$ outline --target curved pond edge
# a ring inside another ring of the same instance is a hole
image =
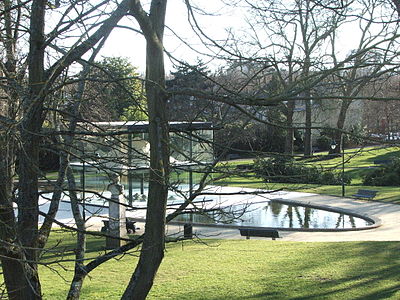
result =
[[[299,206],[306,207],[344,214],[355,217],[360,218],[369,222],[373,224],[366,226],[362,227],[350,228],[298,228],[276,227],[248,226],[235,225],[227,224],[218,224],[202,223],[192,222],[191,224],[195,226],[219,228],[232,229],[248,228],[263,229],[275,229],[279,231],[298,232],[336,232],[359,231],[367,230],[377,228],[381,226],[382,222],[380,218],[374,216],[368,215],[364,213],[362,214],[350,209],[346,209],[327,205],[307,203],[301,201],[279,198],[269,199],[270,202],[277,202],[288,205],[295,205]],[[174,225],[183,225],[189,223],[184,221],[171,221],[167,224]],[[109,208],[102,205],[87,203],[84,205],[100,208]],[[139,222],[145,222],[145,218],[132,218],[132,220]],[[60,200],[63,202],[69,202],[69,200]]]
[[[306,207],[344,214],[351,216],[360,218],[369,222],[373,224],[367,226],[354,228],[298,228],[276,227],[247,226],[224,224],[194,223],[196,222],[190,223],[194,226],[211,227],[216,227],[228,229],[252,228],[257,229],[275,229],[279,231],[304,232],[337,232],[358,231],[367,230],[377,228],[382,225],[381,219],[373,216],[358,213],[353,210],[336,207],[325,205],[306,203],[300,201],[284,199],[271,199],[270,202],[277,202],[288,205],[295,205],[299,206]],[[182,221],[172,221],[167,224],[176,225],[183,225],[189,223]],[[137,218],[135,221],[143,222],[146,220]]]
[[[367,226],[354,228],[294,228],[274,227],[277,229],[284,231],[308,231],[327,232],[331,231],[335,232],[348,231],[358,231],[372,229],[380,227],[383,224],[380,218],[373,216],[359,213],[353,210],[319,204],[305,203],[301,201],[292,200],[284,199],[271,199],[270,202],[277,202],[288,205],[295,205],[328,211],[338,213],[344,214],[355,217],[360,218],[369,222],[373,224]]]

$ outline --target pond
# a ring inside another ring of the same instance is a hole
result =
[[[175,218],[174,221],[219,225],[266,227],[296,229],[329,229],[327,230],[363,228],[368,227],[374,224],[373,222],[365,219],[347,214],[299,205],[285,204],[284,200],[274,199],[266,199],[262,197],[251,195],[229,194],[231,195],[210,195],[205,198],[196,198],[196,206],[205,210],[201,213],[186,213]],[[99,214],[98,210],[101,208],[107,215],[108,207],[108,202],[104,199],[99,199],[98,195],[87,191],[85,194],[86,202],[85,200],[86,210],[90,216],[91,210],[95,210],[95,214]],[[132,205],[137,208],[130,211],[131,216],[139,219],[145,217],[145,210],[147,203],[146,199],[137,199]],[[171,211],[182,202],[181,197],[171,192],[169,196],[168,207]],[[109,198],[111,194],[107,191],[99,191],[104,197]],[[235,190],[225,188],[218,191],[235,192]],[[209,188],[208,192],[217,192],[217,188]],[[68,201],[68,195],[64,195],[63,200]],[[277,194],[278,198],[285,194]]]
[[[272,227],[277,228],[319,229],[348,229],[364,227],[374,224],[367,220],[346,214],[308,207],[297,205],[290,205],[282,203],[278,201],[271,201],[266,203],[257,203],[246,205],[237,205],[220,209],[212,209],[200,214],[183,214],[174,219],[177,221],[189,221],[194,223],[217,224],[227,224],[239,226]]]

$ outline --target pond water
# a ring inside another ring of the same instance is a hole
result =
[[[279,228],[301,228],[324,229],[346,229],[364,227],[374,224],[364,219],[341,213],[334,212],[313,208],[296,205],[289,205],[281,203],[277,201],[272,201],[265,203],[259,203],[247,205],[238,205],[221,209],[216,209],[200,214],[186,214],[178,216],[175,221],[188,221],[196,223],[217,224],[227,224],[241,226],[270,227]]]
[[[199,203],[195,206],[204,208],[206,212],[193,214],[188,213],[176,217],[173,221],[178,221],[209,224],[225,224],[239,226],[270,227],[278,228],[317,229],[350,229],[370,226],[374,224],[367,220],[346,214],[297,205],[289,205],[275,200],[256,202],[260,198],[254,198],[254,195],[217,196],[207,196],[206,204],[202,203],[203,199],[196,199]],[[86,210],[90,209],[90,205],[95,205],[93,209],[97,211],[101,207],[107,211],[108,201],[99,198],[97,194],[86,192],[85,197]],[[168,202],[170,209],[182,202],[178,194],[170,193]],[[145,199],[139,199],[133,202],[133,207],[141,207],[145,208],[147,203]],[[139,213],[134,217],[144,218],[145,212],[144,208],[139,210],[133,210],[132,213]],[[227,205],[226,200],[231,200],[236,196],[237,198],[233,205]],[[110,197],[109,191],[98,191],[106,198]],[[69,201],[68,195],[64,195],[63,200]],[[237,204],[239,203],[248,203],[246,204]]]

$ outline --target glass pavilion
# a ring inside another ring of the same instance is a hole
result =
[[[130,121],[128,122],[98,122],[82,127],[83,131],[76,143],[76,158],[72,161],[71,165],[76,175],[76,179],[82,188],[83,198],[86,192],[86,202],[98,203],[101,198],[97,196],[104,194],[110,181],[108,175],[112,172],[120,174],[122,183],[125,188],[125,195],[130,204],[139,201],[146,201],[148,187],[150,146],[148,140],[148,122],[140,121]],[[172,122],[169,124],[170,130],[170,159],[171,167],[169,200],[180,200],[185,194],[189,195],[204,174],[204,170],[213,160],[213,125],[208,122]]]

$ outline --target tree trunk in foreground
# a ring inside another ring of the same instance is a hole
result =
[[[137,1],[133,8],[133,14],[138,21],[144,33],[147,43],[147,49],[146,56],[147,60],[146,73],[146,94],[148,103],[149,123],[150,161],[150,175],[148,201],[144,239],[138,264],[124,293],[122,299],[145,299],[152,287],[154,278],[164,256],[165,232],[165,223],[166,205],[168,190],[169,162],[169,138],[168,121],[166,117],[166,96],[164,91],[165,81],[162,41],[167,0],[152,1],[149,15],[144,13]]]
[[[19,152],[19,172],[18,198],[17,202],[18,206],[18,226],[17,231],[22,248],[23,254],[27,261],[20,261],[23,266],[23,273],[20,273],[21,281],[26,281],[23,285],[19,287],[21,293],[25,293],[22,299],[41,299],[41,288],[39,279],[37,262],[38,260],[38,246],[37,242],[38,234],[38,208],[39,146],[41,129],[43,121],[43,105],[44,97],[43,93],[44,79],[44,26],[45,8],[48,1],[42,0],[33,0],[31,7],[31,15],[28,63],[29,75],[29,87],[27,95],[23,98],[23,118],[20,127],[21,148]]]

